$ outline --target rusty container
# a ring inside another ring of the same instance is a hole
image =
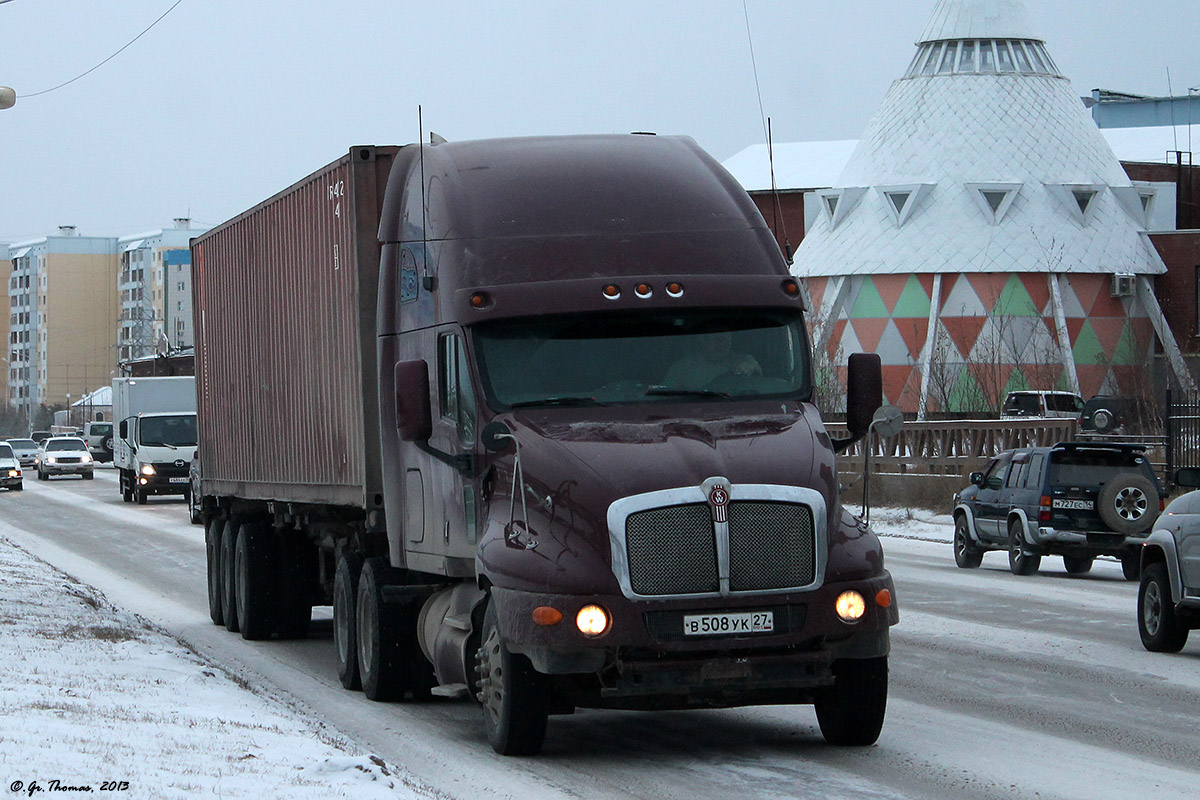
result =
[[[194,323],[202,485],[204,494],[299,503],[328,504],[369,510],[381,508],[375,318],[380,249],[377,235],[382,197],[398,147],[361,146],[285,190],[192,241]]]

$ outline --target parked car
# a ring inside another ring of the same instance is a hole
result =
[[[34,466],[39,449],[39,444],[32,439],[10,439],[6,441],[11,447],[17,458],[22,468]]]
[[[1141,577],[1137,608],[1139,634],[1145,649],[1156,652],[1179,652],[1186,644],[1190,630],[1200,628],[1200,491],[1191,491],[1168,503],[1141,551]],[[1176,472],[1175,481],[1177,485],[1195,488],[1200,486],[1200,469],[1181,469]]]
[[[94,479],[94,459],[88,451],[86,442],[78,437],[50,437],[43,442],[38,454],[36,466],[39,480],[48,480],[51,476],[79,474],[86,480]]]
[[[0,487],[7,488],[13,491],[23,490],[23,475],[20,463],[11,446],[6,443],[0,443]]]
[[[971,485],[955,496],[953,515],[955,520],[954,549],[957,566],[964,568],[978,567],[986,550],[1008,550],[1011,571],[1018,575],[1035,574],[1044,555],[1062,556],[1066,570],[1073,575],[1087,573],[1098,555],[1118,557],[1127,580],[1139,578],[1142,547],[1167,495],[1146,458],[1146,445],[1072,442],[1051,446],[1008,450],[991,459],[983,471],[971,474]]]
[[[113,436],[113,422],[87,422],[84,427],[83,437],[87,444],[89,451],[97,462],[111,462],[113,458],[114,447]]]
[[[1080,430],[1087,433],[1106,434],[1120,433],[1135,416],[1137,407],[1135,398],[1109,395],[1096,395],[1085,402],[1080,417]]]
[[[1079,418],[1084,404],[1081,396],[1072,392],[1054,391],[1021,390],[1009,392],[1001,408],[1001,418]]]

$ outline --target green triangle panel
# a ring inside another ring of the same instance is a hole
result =
[[[1077,365],[1095,365],[1105,363],[1107,360],[1101,343],[1090,321],[1084,321],[1073,345],[1073,356]]]
[[[960,369],[957,380],[950,395],[951,412],[957,413],[974,411],[984,407],[986,402],[981,388],[969,369]]]
[[[885,319],[890,316],[882,297],[870,277],[863,277],[861,281],[857,297],[849,317],[856,319],[867,318],[881,318]]]
[[[1011,274],[991,312],[995,315],[1018,316],[1041,316],[1042,311],[1034,302],[1018,275]]]
[[[1004,390],[1005,397],[1009,392],[1016,391],[1028,390],[1032,388],[1019,367],[1013,370],[1009,377],[1008,382]]]
[[[1134,365],[1144,363],[1145,359],[1139,356],[1139,345],[1131,325],[1127,322],[1122,332],[1121,337],[1116,346],[1112,356],[1112,363],[1116,365]]]
[[[892,313],[893,318],[928,318],[930,311],[931,303],[929,295],[916,275],[910,275]]]

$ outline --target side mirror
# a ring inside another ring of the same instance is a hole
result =
[[[430,388],[427,363],[423,360],[397,362],[394,370],[396,423],[398,434],[403,441],[427,441],[432,434],[432,415],[429,396]]]
[[[874,419],[875,412],[883,405],[881,360],[879,355],[871,353],[856,353],[849,356],[847,386],[847,406],[846,423],[852,438],[858,439],[866,435]]]
[[[494,419],[484,427],[480,435],[481,444],[489,451],[497,453],[502,452],[512,447],[511,431],[505,423]]]
[[[982,472],[972,472],[970,475],[970,483],[976,486],[981,487],[983,486],[983,479],[984,477]]]

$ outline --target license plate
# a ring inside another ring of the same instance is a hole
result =
[[[1093,501],[1087,500],[1053,499],[1051,507],[1070,510],[1091,510],[1095,507]]]
[[[691,636],[749,634],[770,632],[774,630],[774,612],[721,613],[693,615],[684,615],[683,620],[684,635]]]
[[[185,477],[172,477],[169,479],[169,483],[174,484],[183,484],[189,482],[189,478]]]

